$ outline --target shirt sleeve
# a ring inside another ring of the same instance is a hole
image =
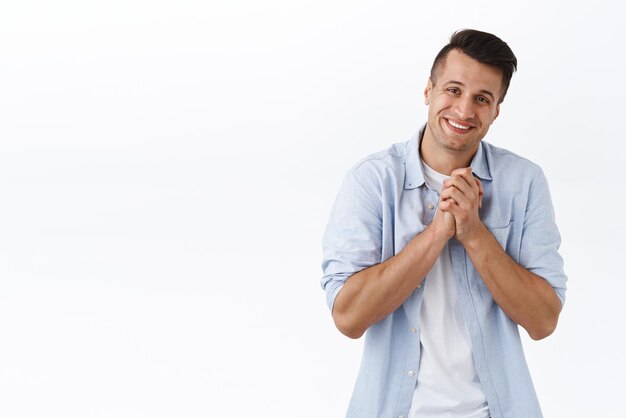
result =
[[[532,272],[545,279],[554,289],[563,305],[565,298],[567,277],[564,272],[562,258],[558,251],[561,243],[561,237],[555,221],[555,215],[547,181],[543,172],[540,168],[530,184],[528,200],[522,234],[520,254],[520,264]]]
[[[323,239],[323,253],[321,286],[325,290],[327,303],[331,311],[336,297],[346,280],[354,274],[381,261],[382,233],[382,204],[380,183],[373,170],[368,170],[368,163],[364,162],[352,169],[345,177],[335,201]]]

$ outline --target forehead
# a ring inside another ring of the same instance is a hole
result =
[[[470,90],[487,90],[492,92],[497,95],[501,94],[503,79],[502,72],[498,69],[488,65],[481,63],[476,60],[457,50],[451,50],[446,57],[435,70],[436,76],[436,84],[444,84],[450,81],[455,81],[460,82],[467,86]]]

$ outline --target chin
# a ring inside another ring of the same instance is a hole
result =
[[[440,142],[443,148],[450,151],[457,152],[461,153],[462,152],[466,152],[475,149],[480,141],[471,141],[465,140],[463,141],[445,140]]]

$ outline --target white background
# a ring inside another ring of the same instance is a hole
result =
[[[113,0],[109,2],[2,0],[0,15],[0,417],[192,417],[251,416],[343,417],[360,362],[362,340],[349,340],[334,329],[320,286],[321,237],[332,202],[345,171],[364,156],[410,137],[426,119],[422,95],[432,60],[454,30],[467,27],[493,32],[509,43],[519,59],[519,70],[487,140],[538,162],[548,175],[561,233],[570,291],[556,334],[538,343],[525,337],[527,358],[546,417],[623,417],[624,341],[624,217],[626,202],[623,195],[625,66],[622,9],[616,2],[388,1],[165,1]]]

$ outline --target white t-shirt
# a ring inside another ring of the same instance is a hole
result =
[[[486,400],[476,370],[471,348],[469,333],[458,304],[449,245],[447,243],[425,279],[423,300],[419,315],[421,352],[419,373],[410,411],[409,418],[489,418],[489,412]],[[440,194],[443,188],[443,181],[448,177],[433,170],[422,161],[426,186]]]

